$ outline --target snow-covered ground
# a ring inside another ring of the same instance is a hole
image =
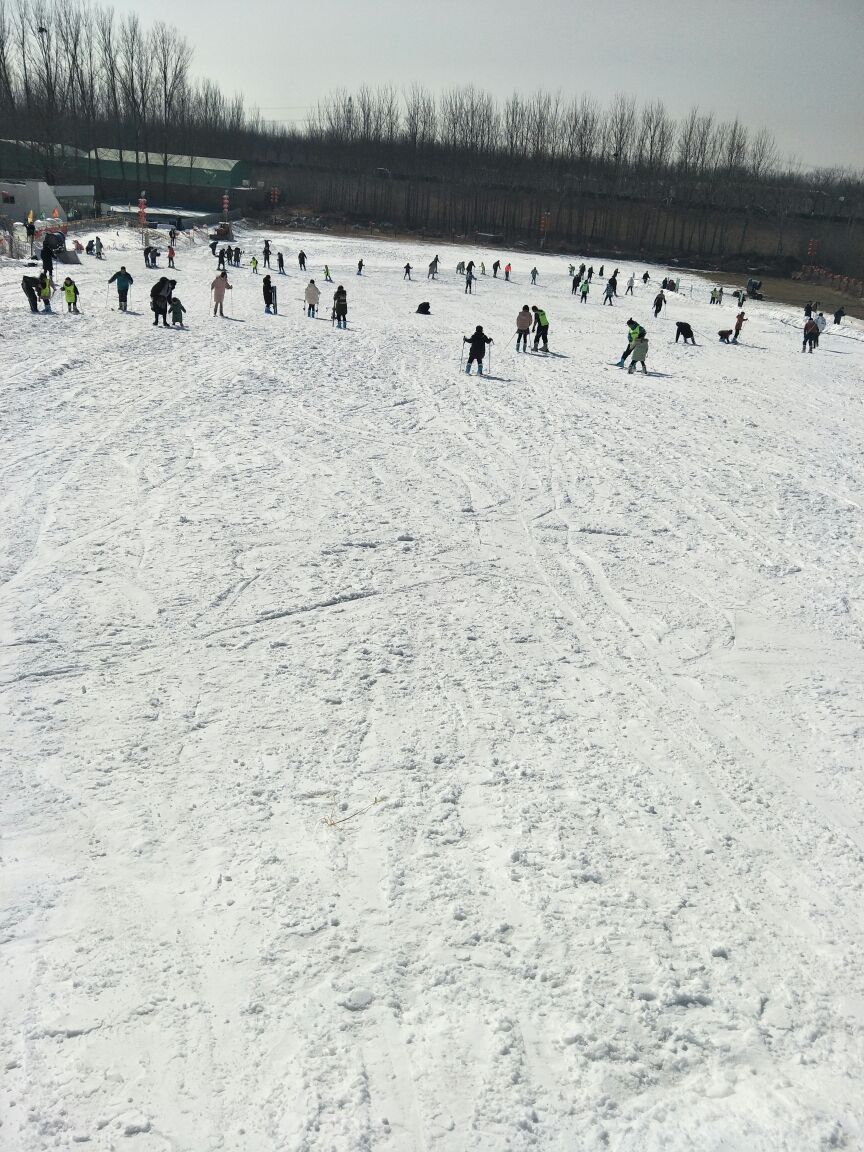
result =
[[[210,251],[181,249],[176,273],[189,331],[154,330],[145,302],[152,281],[130,233],[107,238],[107,261],[75,267],[83,315],[31,316],[14,262],[0,263],[2,406],[0,597],[3,921],[0,936],[0,1150],[84,1147],[162,1152],[334,1152],[672,1150],[772,1152],[864,1147],[864,784],[862,780],[862,555],[864,326],[848,321],[803,356],[797,311],[750,302],[741,346],[717,343],[736,306],[710,307],[704,282],[655,322],[649,312],[659,278],[609,309],[571,297],[566,260],[538,256],[541,284],[527,288],[531,254],[513,254],[514,283],[484,277],[467,298],[455,261],[495,255],[441,246],[442,278],[426,284],[429,247],[287,235],[279,317],[264,316],[260,277],[232,269],[231,319],[209,317]],[[349,291],[350,329],[304,317],[296,252],[304,246],[319,283],[324,260]],[[548,309],[554,357],[516,355],[507,342],[523,302]],[[489,378],[459,374],[460,339],[481,322],[495,341]],[[616,369],[631,314],[650,332],[649,378]],[[136,279],[129,315],[116,312],[104,281],[125,260]],[[700,346],[674,345],[674,319],[691,320]],[[421,282],[402,282],[407,258]]]

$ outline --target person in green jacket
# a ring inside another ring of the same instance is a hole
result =
[[[51,300],[55,287],[49,274],[43,271],[39,278],[39,296],[43,304],[43,310],[46,312],[51,312]]]
[[[632,354],[637,343],[641,340],[645,340],[646,336],[645,329],[632,318],[627,320],[628,338],[628,346],[622,354],[618,362],[618,366],[623,367],[626,361]]]
[[[586,278],[582,280],[579,291],[581,302],[585,303],[589,294],[590,286],[590,281]]]
[[[534,314],[534,321],[533,326],[534,336],[533,349],[536,353],[539,349],[541,339],[543,343],[543,350],[548,352],[548,338],[549,322],[545,312],[536,306],[532,306],[532,311]]]
[[[79,310],[77,304],[79,295],[79,291],[76,284],[70,277],[66,277],[62,286],[64,298],[67,305],[67,312],[78,314]]]
[[[177,296],[172,296],[170,303],[171,319],[172,327],[177,323],[181,328],[185,328],[182,317],[186,310],[181,301]]]
[[[128,305],[128,293],[130,288],[134,282],[133,278],[127,271],[125,266],[121,266],[120,271],[113,274],[109,281],[109,285],[116,282],[118,295],[118,306],[120,311],[127,311]]]

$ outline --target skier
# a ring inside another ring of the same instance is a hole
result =
[[[635,274],[631,274],[627,282],[625,293],[625,297],[628,294],[634,294]]]
[[[732,343],[738,343],[738,339],[742,328],[747,319],[743,311],[741,311],[737,314],[736,318]]]
[[[50,276],[53,272],[54,261],[53,258],[53,252],[51,248],[47,243],[43,243],[41,251],[41,260],[43,271]]]
[[[238,267],[240,266],[241,255],[241,251],[239,246],[233,248],[233,266]]]
[[[617,289],[618,279],[618,271],[617,268],[610,278],[608,282],[612,287],[614,296],[618,295]]]
[[[577,294],[579,290],[580,282],[578,275],[574,274],[572,279],[571,294]]]
[[[435,279],[437,276],[439,260],[438,256],[436,255],[433,260],[429,263],[427,275],[427,279]]]
[[[481,275],[485,276],[486,274],[486,269],[485,262],[481,261],[480,267],[481,269]]]
[[[336,322],[336,327],[347,328],[347,295],[346,291],[342,285],[338,286],[333,298],[333,317]]]
[[[217,311],[220,316],[224,317],[224,302],[226,290],[233,290],[227,278],[227,272],[223,269],[211,283],[211,288],[214,304],[213,316],[217,316]]]
[[[169,269],[175,267],[174,257],[175,259],[175,248],[170,244],[167,250],[168,264]]]
[[[835,325],[839,325],[845,315],[845,310],[842,306],[834,312],[833,317],[833,321]]]
[[[722,285],[718,289],[718,300],[717,298],[718,305],[722,306],[723,302],[724,294],[724,289]],[[677,285],[676,288],[677,291]]]
[[[818,343],[819,330],[815,320],[811,317],[806,320],[803,332],[802,352],[806,350],[812,353],[814,348]]]
[[[175,226],[172,226],[169,231],[169,239],[172,247],[176,244],[177,229]]]
[[[464,276],[466,271],[466,266],[464,261],[460,261],[456,267],[457,274]]]
[[[85,250],[86,254],[90,256],[96,255],[95,254],[94,242],[91,238],[87,243]]]
[[[505,280],[508,281],[510,280],[510,274],[512,270],[512,266],[509,261],[505,266],[504,273],[505,271]]]
[[[534,315],[534,319],[533,328],[534,334],[533,350],[537,353],[541,339],[543,343],[543,350],[548,353],[548,338],[549,322],[545,312],[536,306],[532,306],[532,311]]]
[[[270,254],[271,252],[269,240],[265,240],[263,247],[263,261],[264,267],[270,268]]]
[[[718,330],[718,335],[720,342],[728,344],[730,343],[730,338],[733,333],[733,329]]]
[[[362,258],[358,261],[357,268],[357,276],[362,275],[364,263]]]
[[[178,325],[184,329],[183,316],[186,310],[178,296],[172,296],[170,303],[171,319],[171,327]]]
[[[466,266],[466,271],[473,274],[475,266],[475,262],[471,259]]]
[[[606,264],[602,265],[601,265],[599,269],[597,274],[598,278],[602,279],[604,275],[605,265]]]
[[[219,250],[217,262],[217,270],[225,270],[226,258],[227,249],[224,246]]]
[[[305,253],[301,250],[298,255],[298,261],[301,272],[306,270],[306,257]]]
[[[824,314],[820,311],[814,319],[815,322],[819,331],[819,337],[824,332],[827,326],[827,321],[824,316]],[[817,338],[817,347],[819,342],[818,337]]]
[[[103,257],[103,244],[99,236],[96,236],[94,243],[95,252],[96,258],[101,260]]]
[[[583,278],[585,274],[586,270],[586,265],[583,261],[579,266],[578,273],[580,283]]]
[[[472,287],[474,279],[473,273],[471,270],[467,270],[465,276],[465,294],[473,294],[473,289]]]
[[[632,318],[629,318],[627,322],[628,334],[628,346],[622,354],[616,366],[623,367],[625,362],[632,353],[637,341],[645,337],[646,335],[645,329]]]
[[[153,326],[158,326],[160,317],[164,327],[168,327],[167,313],[176,281],[171,281],[164,277],[160,277],[158,281],[154,284],[150,291],[151,307],[154,313],[154,319]]]
[[[718,303],[717,296],[717,288],[712,288],[710,295],[710,304],[714,305]]]
[[[613,305],[614,287],[611,277],[606,285],[602,302],[604,306],[607,302],[611,306]]]
[[[492,266],[493,274],[493,278],[497,278],[498,272],[500,268],[500,261],[496,259]]]
[[[258,275],[258,261],[256,257],[252,256],[250,261],[250,265],[254,274]],[[223,268],[224,271],[224,265]]]
[[[812,317],[813,308],[813,304],[812,299],[805,304],[804,309],[804,315],[806,319]]]
[[[265,307],[265,313],[271,314],[271,310],[273,294],[272,284],[270,274],[264,276],[262,284],[262,288]]]
[[[483,362],[485,355],[486,346],[491,344],[493,340],[484,334],[482,326],[478,325],[471,337],[463,337],[463,343],[469,344],[469,355],[465,370],[466,374],[470,374],[472,362],[476,361],[479,375],[483,375]]]
[[[129,289],[134,282],[133,278],[127,271],[125,266],[121,266],[120,270],[113,275],[108,281],[109,285],[116,282],[118,295],[118,306],[119,310],[124,312],[128,310],[128,293]]]
[[[40,278],[26,275],[22,277],[21,285],[22,289],[27,297],[31,312],[38,313],[38,303],[40,288]]]
[[[642,369],[644,374],[647,374],[647,367],[645,362],[648,350],[648,343],[647,338],[643,333],[636,341],[633,347],[631,361],[628,370],[628,374],[633,374],[637,364],[641,364]]]
[[[647,284],[650,278],[648,271],[645,271],[642,277],[643,285]]]
[[[333,283],[329,268],[329,264],[324,264],[324,274],[325,282]]]
[[[67,312],[79,314],[77,303],[79,296],[79,291],[76,284],[71,278],[67,276],[64,281],[62,287],[65,301],[67,305]]]
[[[216,248],[218,244],[218,237],[213,237],[209,243],[209,246],[211,250],[211,254],[216,258]]]
[[[404,279],[411,280],[411,275],[412,267],[408,261],[404,267],[403,281]]]
[[[40,275],[38,281],[39,286],[38,293],[40,299],[42,300],[44,312],[51,312],[51,298],[55,289],[52,279],[49,273],[43,271]]]
[[[590,281],[587,277],[581,282],[580,289],[580,301],[584,304],[587,300],[590,287]]]
[[[594,271],[593,265],[588,268],[587,274],[587,278],[589,282],[593,279]]]
[[[424,301],[419,304],[416,310],[416,314],[427,315],[425,316],[431,315],[431,308],[429,302]]]
[[[311,279],[304,292],[304,297],[307,307],[306,311],[308,317],[313,317],[317,314],[317,309],[320,299],[320,291],[315,283],[314,279]]]
[[[534,285],[536,284],[538,274],[538,270],[535,265],[532,269],[530,274],[531,278],[531,284]]]
[[[284,258],[281,251],[277,253],[277,265],[278,273],[285,276],[284,262]]]
[[[690,342],[695,345],[695,339],[691,325],[689,323],[688,322],[676,322],[676,332],[675,343],[678,343],[679,339],[683,337],[684,343]]]
[[[568,274],[571,278],[575,276],[576,266],[572,263],[570,263],[568,269]]]
[[[516,322],[517,334],[516,348],[517,354],[520,349],[520,343],[523,352],[527,353],[528,347],[528,336],[532,321],[532,315],[527,303],[518,314]]]
[[[666,298],[662,288],[655,298],[653,304],[655,318],[658,317],[663,307],[666,303]]]

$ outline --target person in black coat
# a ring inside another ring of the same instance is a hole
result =
[[[472,362],[476,361],[478,366],[478,374],[483,375],[483,362],[487,345],[491,345],[493,340],[485,335],[482,326],[478,325],[471,337],[463,337],[463,343],[469,343],[469,353],[465,371],[470,374]]]
[[[40,287],[40,280],[36,277],[24,275],[22,278],[21,286],[27,297],[32,312],[38,312],[38,294]]]
[[[168,280],[165,276],[160,278],[151,289],[150,295],[151,299],[151,307],[154,313],[154,326],[158,326],[160,317],[161,316],[164,327],[169,327],[167,317],[168,307],[177,281]]]
[[[675,343],[678,343],[679,339],[683,337],[684,343],[690,342],[695,346],[695,337],[690,323],[680,321],[676,323],[676,332]]]
[[[299,265],[301,271],[306,271],[306,257],[305,253],[301,250],[298,255],[298,259]]]
[[[262,286],[263,295],[265,306],[265,313],[271,313],[273,291],[270,274],[264,276]]]

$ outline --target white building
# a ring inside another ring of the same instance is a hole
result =
[[[42,220],[46,225],[54,222],[61,224],[66,223],[66,214],[50,186],[44,182],[33,180],[12,180],[0,178],[0,217],[13,223],[26,221],[31,210],[35,222]]]

